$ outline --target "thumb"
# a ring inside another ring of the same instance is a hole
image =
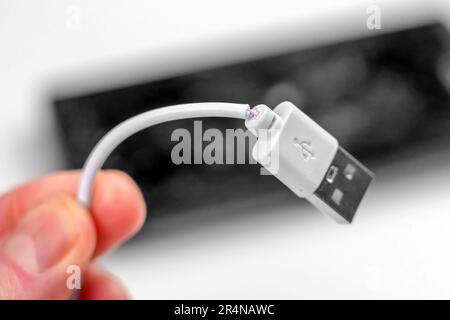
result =
[[[68,284],[68,278],[73,269],[84,270],[92,257],[96,244],[96,234],[93,221],[86,210],[73,199],[64,195],[60,195],[53,198],[26,213],[18,223],[16,227],[7,234],[0,244],[0,299],[68,299],[72,293],[72,288]]]

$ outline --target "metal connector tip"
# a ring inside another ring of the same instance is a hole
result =
[[[309,200],[321,210],[329,215],[340,223],[351,223],[362,200],[370,184],[375,177],[373,173],[341,147],[339,147],[330,166],[317,189]]]

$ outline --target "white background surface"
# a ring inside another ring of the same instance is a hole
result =
[[[440,153],[430,155],[420,152],[412,155],[409,161],[378,168],[378,180],[352,227],[337,226],[306,205],[266,211],[256,207],[257,213],[236,218],[247,207],[213,208],[210,213],[216,218],[208,220],[208,214],[197,212],[174,216],[158,222],[159,234],[108,257],[103,263],[123,279],[136,298],[450,298],[450,260],[448,246],[450,242],[450,157],[447,149]],[[3,1],[0,5],[0,190],[5,191],[18,183],[63,167],[48,101],[52,90],[79,90],[123,84],[167,73],[245,58],[255,54],[254,47],[271,53],[293,45],[297,47],[365,34],[366,7],[370,3],[381,3],[383,28],[387,30],[428,21],[434,17],[450,22],[449,1],[345,1],[229,1],[218,3],[210,1],[52,1]],[[80,29],[66,26],[72,8],[80,10]],[[229,219],[217,217],[218,213],[233,216]],[[278,39],[267,45],[268,38]],[[193,225],[191,229],[180,226]]]

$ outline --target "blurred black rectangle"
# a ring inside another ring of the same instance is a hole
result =
[[[391,152],[411,146],[417,142],[450,133],[450,53],[449,34],[441,25],[435,24],[383,35],[289,53],[189,74],[81,96],[57,96],[54,103],[61,131],[61,138],[70,168],[80,168],[94,145],[110,129],[125,119],[150,109],[173,104],[208,101],[247,103],[251,105],[262,103],[272,107],[287,99],[299,106],[320,124],[338,138],[342,146],[361,159],[382,158]],[[177,128],[186,128],[192,132],[193,120],[184,120],[159,125],[135,136],[118,148],[107,162],[106,167],[125,170],[136,179],[143,190],[151,210],[157,213],[182,210],[206,204],[220,204],[227,201],[237,201],[251,197],[280,197],[284,200],[294,198],[290,191],[272,177],[259,175],[259,165],[174,165],[170,157],[172,147],[177,143],[170,140],[172,131]],[[243,127],[242,121],[227,119],[203,119],[203,130],[214,127],[219,129]]]

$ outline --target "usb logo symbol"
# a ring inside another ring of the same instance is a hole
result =
[[[312,144],[311,142],[305,141],[299,142],[301,141],[297,138],[294,138],[294,145],[300,149],[303,159],[307,162],[312,159],[315,159],[315,154],[313,153]]]

